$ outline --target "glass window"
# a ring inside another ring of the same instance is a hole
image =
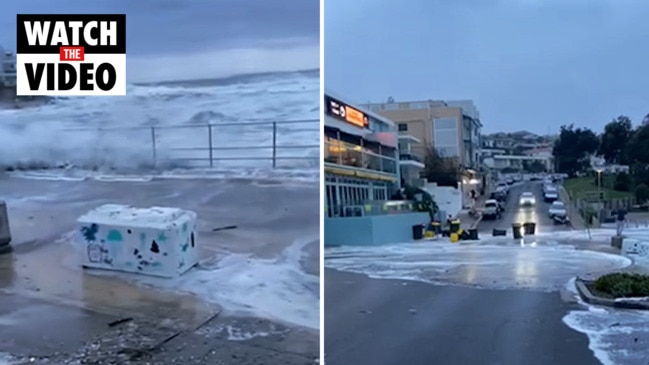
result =
[[[383,159],[383,171],[387,173],[395,174],[397,172],[396,167],[396,161],[392,159],[384,158]]]
[[[434,127],[436,130],[439,129],[456,129],[457,127],[457,120],[454,118],[435,118],[434,121]]]
[[[405,123],[399,123],[398,126],[398,131],[408,131],[408,125]]]
[[[441,157],[458,157],[459,155],[458,149],[457,146],[449,147],[440,146],[436,146],[436,149],[438,153]]]
[[[436,145],[441,145],[452,146],[457,145],[458,141],[458,135],[456,130],[434,130],[434,140]]]

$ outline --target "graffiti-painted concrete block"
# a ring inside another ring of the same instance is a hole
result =
[[[644,241],[636,239],[625,238],[622,243],[622,250],[623,255],[631,257],[637,260],[638,259],[649,259],[649,241]]]
[[[198,255],[196,225],[196,216],[194,212],[173,208],[155,207],[143,209],[124,205],[108,204],[91,211],[77,219],[79,226],[77,240],[81,246],[80,261],[82,266],[87,267],[139,273],[165,277],[175,277],[182,274],[198,263]]]

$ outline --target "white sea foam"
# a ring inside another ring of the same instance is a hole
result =
[[[79,181],[92,180],[108,182],[145,182],[158,179],[249,179],[257,181],[263,187],[263,180],[275,180],[288,181],[296,183],[312,183],[319,180],[320,175],[318,169],[287,169],[283,168],[273,169],[239,167],[227,170],[221,169],[197,168],[172,169],[156,172],[141,172],[121,173],[106,171],[96,171],[81,169],[56,169],[21,171],[13,171],[8,173],[9,176],[18,178],[55,181]]]
[[[215,262],[203,263],[177,279],[161,279],[156,277],[127,275],[113,271],[97,271],[97,275],[118,276],[139,283],[162,289],[194,294],[199,297],[216,304],[236,314],[249,315],[276,320],[289,324],[315,329],[319,329],[319,276],[304,273],[301,263],[304,247],[318,238],[298,240],[283,251],[278,257],[271,259],[256,258],[246,254],[226,254]]]
[[[319,78],[317,73],[298,73],[268,75],[202,84],[187,84],[175,86],[129,86],[125,97],[87,97],[61,98],[50,104],[17,110],[0,110],[0,166],[9,166],[23,170],[63,167],[40,176],[32,174],[31,178],[63,179],[69,173],[70,167],[96,169],[141,169],[155,165],[165,170],[186,167],[209,167],[207,148],[209,144],[207,123],[220,124],[212,129],[212,144],[214,148],[268,146],[272,144],[272,124],[248,124],[246,123],[294,120],[314,120],[309,124],[278,124],[277,142],[278,146],[293,145],[317,145],[319,138]],[[215,170],[228,171],[240,169],[250,174],[270,171],[272,151],[269,147],[246,150],[229,149],[215,150],[213,166]],[[311,157],[311,160],[279,160],[276,173],[318,169],[318,148],[278,148],[277,157],[292,156]],[[220,160],[224,157],[258,157],[266,160]],[[155,157],[153,145],[155,139]]]
[[[17,360],[9,354],[4,353],[0,353],[0,365],[15,365],[19,364],[18,360]]]
[[[574,310],[563,318],[563,322],[571,328],[586,335],[589,340],[589,347],[603,365],[646,365],[647,357],[647,349],[649,345],[649,313],[643,311],[615,310],[592,306],[588,306],[588,310]]]
[[[504,289],[519,288],[548,291],[561,290],[570,279],[576,276],[614,270],[629,266],[632,262],[628,258],[617,255],[580,250],[568,245],[560,245],[552,241],[531,242],[522,245],[506,239],[491,239],[480,242],[455,244],[440,242],[392,245],[373,247],[342,247],[325,249],[325,266],[334,269],[365,274],[374,278],[411,280],[439,284],[454,284],[493,289]]]

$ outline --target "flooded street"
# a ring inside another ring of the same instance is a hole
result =
[[[629,266],[632,261],[624,257],[595,251],[580,250],[571,245],[562,244],[551,238],[541,236],[533,239],[515,240],[509,238],[487,237],[478,242],[464,241],[456,245],[444,240],[366,248],[351,247],[327,249],[325,255],[325,267],[339,270],[365,274],[372,278],[412,280],[437,284],[451,284],[493,289],[527,289],[543,291],[556,291],[563,287],[573,277],[612,271]]]
[[[271,353],[278,364],[311,363],[318,353],[319,301],[318,212],[311,208],[319,203],[317,185],[304,183],[260,183],[251,181],[193,180],[174,179],[147,181],[53,181],[11,178],[1,178],[0,191],[8,205],[14,252],[0,257],[0,292],[5,298],[0,309],[0,353],[7,353],[15,359],[65,363],[96,357],[107,363],[124,363],[146,359],[152,364],[172,363],[171,359],[194,359],[183,363],[214,364],[219,356],[239,356],[244,364]],[[198,215],[197,227],[200,264],[181,277],[169,279],[98,270],[80,269],[73,234],[77,217],[89,210],[106,203],[130,204],[138,207],[169,206],[195,211]],[[235,224],[235,229],[216,231],[212,229]],[[218,356],[210,353],[216,347],[231,349],[218,351]]]

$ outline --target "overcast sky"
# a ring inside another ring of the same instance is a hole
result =
[[[578,126],[590,126],[598,132],[614,117],[625,113],[637,124],[649,110],[649,0],[448,0],[325,0],[325,87],[356,102],[385,101],[391,96],[398,100],[453,99],[473,99],[481,113],[485,132],[527,130],[539,133],[557,132],[561,124],[574,123]]]
[[[0,44],[7,48],[15,49],[16,13],[127,13],[127,56],[129,81],[147,81],[151,79],[176,79],[225,76],[242,73],[310,69],[317,68],[319,64],[319,0],[91,0],[23,0],[19,1],[4,1],[0,18]]]

